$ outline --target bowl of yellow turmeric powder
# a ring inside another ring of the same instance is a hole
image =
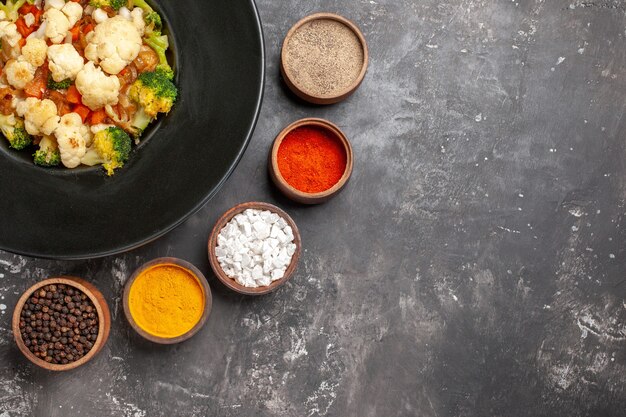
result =
[[[197,333],[205,323],[209,315],[212,304],[212,298],[209,285],[205,277],[195,266],[188,262],[177,258],[158,258],[148,262],[135,271],[125,285],[123,297],[123,306],[125,315],[132,328],[140,335],[150,341],[161,344],[175,344],[188,339]]]

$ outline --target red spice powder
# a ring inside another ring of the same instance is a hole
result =
[[[347,161],[345,149],[335,136],[321,128],[303,126],[295,129],[288,133],[281,143],[278,152],[278,166],[281,174],[288,184],[301,191],[308,193],[318,193],[329,189],[339,181],[345,172]]]

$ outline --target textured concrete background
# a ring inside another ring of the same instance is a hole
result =
[[[626,189],[624,97],[626,93],[626,1],[495,1],[385,0],[285,1],[259,0],[268,54],[268,78],[264,105],[254,138],[240,166],[219,194],[189,221],[157,242],[121,256],[87,262],[53,262],[0,254],[0,416],[344,416],[623,416],[626,405],[626,254],[624,221]],[[271,201],[286,209],[300,225],[306,249],[296,276],[285,288],[268,297],[249,299],[231,294],[210,277],[214,295],[213,313],[205,328],[189,342],[170,347],[151,346],[134,336],[122,316],[119,297],[126,278],[141,262],[167,254],[190,260],[208,274],[205,245],[209,229],[220,214],[234,204],[251,200]],[[91,364],[68,374],[50,374],[28,365],[13,346],[9,319],[18,294],[35,281],[61,272],[86,277],[102,289],[112,308],[114,320],[109,344]],[[314,11],[336,11],[357,22],[370,42],[371,64],[363,86],[351,99],[330,108],[309,107],[293,100],[278,78],[278,56],[281,39],[295,20]],[[323,116],[339,124],[352,140],[356,157],[355,175],[344,193],[325,205],[310,208],[290,205],[269,185],[265,160],[272,138],[287,123],[304,116]]]

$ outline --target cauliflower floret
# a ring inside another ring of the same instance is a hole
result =
[[[26,61],[12,59],[7,63],[5,67],[5,71],[8,83],[17,89],[23,89],[26,85],[28,83],[33,80],[36,71],[36,67]]]
[[[67,17],[71,28],[79,21],[82,16],[83,12],[82,6],[78,3],[71,1],[66,3],[61,10]]]
[[[90,129],[92,134],[94,134],[94,135],[100,131],[104,130],[110,127],[114,127],[116,125],[102,123],[100,124],[92,125]]]
[[[124,6],[120,8],[119,7],[118,14],[128,20],[132,20],[131,15],[131,11],[126,7]]]
[[[42,66],[46,59],[48,46],[44,40],[36,38],[29,38],[26,43],[22,49],[22,55],[25,61],[36,67]]]
[[[81,129],[83,125],[81,117],[76,113],[66,113],[61,119],[59,124],[54,133],[58,144],[61,157],[61,162],[68,168],[75,168],[80,164],[81,158],[86,154],[86,143],[84,138],[81,133]]]
[[[59,45],[51,45],[47,51],[47,55],[49,62],[49,67],[52,77],[56,82],[60,82],[68,78],[74,80],[79,72],[81,71],[84,65],[84,60],[76,50],[72,44],[61,44]]]
[[[99,9],[94,10],[92,14],[92,16],[94,20],[97,24],[101,23],[108,19],[108,16],[107,12],[102,9],[98,8]]]
[[[30,97],[25,100],[17,104],[17,112],[19,116],[24,117],[25,127],[28,133],[32,135],[50,135],[57,128],[60,119],[57,113],[57,108],[54,102],[48,99],[40,100],[36,98]]]
[[[45,33],[47,26],[47,21],[43,21],[42,23],[37,30],[31,33],[27,38],[28,39],[34,38],[43,39],[45,38]]]
[[[43,15],[44,22],[47,24],[45,30],[45,36],[49,38],[52,43],[58,44],[64,41],[71,26],[67,16],[59,10],[55,8],[50,8]]]
[[[2,10],[0,10],[0,21],[3,21],[7,19],[7,17],[6,13]]]
[[[91,145],[93,141],[93,136],[94,136],[88,125],[82,124],[79,131],[85,142],[87,147],[91,146]]]
[[[116,75],[136,58],[140,50],[142,43],[141,34],[135,25],[121,16],[115,16],[97,25],[93,31],[88,34],[87,39],[89,43],[85,49],[85,56],[90,60],[96,63],[99,63],[103,70],[112,75]]]
[[[16,110],[19,104],[20,103],[25,101],[25,98],[20,97],[16,96],[13,96],[11,103],[11,107]]]
[[[17,29],[17,26],[13,23],[9,21],[0,21],[0,37],[4,38],[11,47],[16,46],[22,38],[20,34]]]
[[[46,0],[44,6],[44,10],[49,10],[47,9],[54,8],[60,10],[64,7],[65,3],[65,0]]]
[[[96,68],[93,62],[88,62],[77,75],[75,84],[82,97],[82,102],[92,110],[96,110],[106,105],[114,105],[118,103],[118,98],[120,87],[119,79],[115,76],[107,76],[100,68]]]
[[[145,31],[145,21],[143,15],[144,14],[143,10],[139,7],[135,7],[131,12],[131,16],[132,20],[133,23],[140,33],[143,37],[143,35]]]
[[[20,53],[20,47],[19,43],[22,38],[20,34],[17,30],[17,26],[13,23],[9,21],[0,21],[0,34],[2,50],[3,55],[8,59],[14,59],[18,57]]]

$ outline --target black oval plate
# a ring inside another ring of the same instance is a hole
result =
[[[255,126],[262,100],[265,71],[264,43],[259,15],[253,0],[179,0],[159,2],[158,8],[166,18],[176,53],[177,81],[180,91],[178,101],[172,110],[132,153],[129,162],[112,177],[107,177],[102,169],[45,169],[34,166],[31,159],[2,145],[0,153],[0,249],[30,256],[61,259],[81,259],[110,255],[129,250],[149,242],[170,231],[203,206],[219,189],[234,169],[245,151]]]

